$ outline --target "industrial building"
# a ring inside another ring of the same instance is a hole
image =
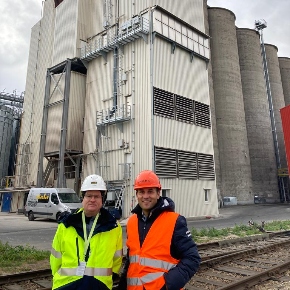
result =
[[[115,0],[90,1],[68,0],[59,1],[47,0],[43,3],[43,17],[32,29],[25,98],[15,178],[15,188],[27,189],[33,186],[70,187],[79,192],[81,180],[89,174],[96,173],[103,176],[108,186],[108,196],[107,207],[120,209],[124,218],[129,215],[136,202],[133,186],[135,177],[142,169],[152,169],[160,176],[162,187],[162,194],[171,197],[176,203],[176,210],[187,217],[218,216],[219,201],[224,197],[236,197],[239,204],[254,203],[254,196],[262,196],[269,202],[284,201],[288,195],[287,178],[278,178],[279,170],[287,167],[281,119],[279,112],[289,97],[289,63],[286,58],[278,58],[276,46],[268,44],[264,45],[265,53],[261,55],[261,41],[262,31],[235,27],[235,14],[227,9],[208,7],[206,0],[183,1],[159,0],[122,2]],[[269,72],[266,81],[264,71]]]
[[[0,92],[0,208],[4,211],[9,211],[11,208],[12,192],[16,192],[14,187],[15,175],[15,169],[17,145],[19,141],[20,122],[22,110],[24,99],[24,95],[22,92],[19,96],[15,91],[12,93],[8,93],[4,92]],[[18,205],[16,203],[12,208],[14,207],[14,211],[18,209]],[[17,191],[16,195],[22,196],[23,194]],[[23,206],[20,202],[19,207]]]

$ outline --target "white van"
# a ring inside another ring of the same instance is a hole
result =
[[[37,217],[53,219],[58,220],[62,212],[66,211],[70,212],[74,212],[77,208],[81,208],[82,204],[80,199],[77,195],[73,189],[67,188],[31,188],[28,195],[25,207],[25,215],[28,216],[29,221],[33,221]]]

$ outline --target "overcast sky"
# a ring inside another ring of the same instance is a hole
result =
[[[11,94],[15,89],[18,94],[25,90],[25,86],[31,27],[41,19],[42,0],[1,0],[0,11],[0,25],[1,29],[0,36],[0,90]],[[276,45],[279,50],[277,56],[290,57],[290,34],[289,30],[290,26],[289,16],[290,8],[290,0],[208,0],[208,5],[214,7],[223,7],[232,11],[236,16],[236,25],[240,28],[254,28],[254,20],[265,19],[268,25],[264,32],[264,42]]]

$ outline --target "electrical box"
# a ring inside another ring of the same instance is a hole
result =
[[[114,201],[116,196],[116,193],[113,191],[108,191],[107,194],[107,199],[105,200],[110,201]]]
[[[119,148],[123,148],[124,146],[124,139],[119,139],[118,142],[118,146]]]

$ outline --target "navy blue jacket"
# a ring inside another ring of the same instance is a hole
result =
[[[178,290],[185,286],[185,285],[197,271],[199,267],[201,259],[198,253],[197,247],[191,236],[191,234],[187,227],[186,218],[180,215],[177,219],[171,241],[170,252],[171,256],[181,261],[173,268],[169,272],[164,274],[164,276],[166,283],[162,289],[166,289],[166,285],[168,290]],[[167,211],[173,212],[175,207],[174,203],[169,197],[160,197],[156,205],[151,212],[147,219],[143,216],[141,207],[138,204],[131,212],[137,214],[138,218],[138,226],[140,245],[142,246],[144,240],[150,228],[156,219],[162,212]],[[118,290],[126,290],[126,277],[129,266],[129,249],[128,249],[123,272],[121,276]]]

